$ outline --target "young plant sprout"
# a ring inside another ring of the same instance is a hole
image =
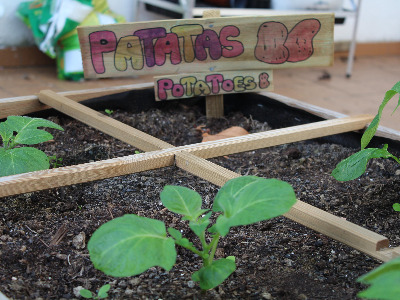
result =
[[[182,216],[182,220],[188,221],[189,227],[198,238],[202,248],[196,247],[193,243],[183,236],[179,230],[170,227],[166,231],[165,224],[161,221],[130,214],[112,220],[104,224],[95,231],[88,244],[90,257],[95,267],[108,275],[119,277],[138,275],[152,267],[159,266],[168,271],[172,269],[176,261],[176,253],[175,244],[185,248],[196,254],[202,259],[203,265],[199,270],[192,274],[192,280],[199,283],[200,287],[205,290],[214,288],[220,284],[236,270],[235,257],[230,256],[216,260],[214,258],[219,240],[227,235],[231,227],[246,225],[265,220],[281,215],[289,211],[296,201],[296,197],[292,187],[288,183],[275,179],[266,179],[253,176],[243,176],[228,181],[219,191],[214,200],[212,210],[202,209],[202,199],[198,193],[188,188],[177,186],[166,186],[161,193],[161,201],[168,210]],[[213,225],[209,226],[212,213],[220,213]]]
[[[101,287],[96,295],[89,290],[85,289],[81,289],[79,292],[81,296],[87,299],[103,299],[108,297],[108,292],[110,289],[110,284],[106,284]]]
[[[33,145],[51,140],[54,137],[48,132],[37,128],[40,127],[45,127],[57,129],[63,131],[63,128],[52,122],[44,119],[21,116],[9,116],[6,121],[0,123],[0,135],[3,142],[3,146],[0,150],[0,176],[5,176],[28,172],[47,169],[50,168],[49,157],[42,151],[32,147],[20,147],[20,145]]]
[[[400,93],[400,81],[395,84],[391,90],[387,91],[376,116],[364,133],[361,139],[361,150],[339,163],[333,171],[331,176],[340,181],[347,181],[355,179],[361,176],[365,172],[369,160],[373,158],[391,158],[400,164],[400,159],[387,151],[389,145],[384,145],[383,149],[375,148],[366,148],[377,130],[382,114],[383,109],[393,96]],[[359,297],[367,299],[396,300],[400,299],[400,257],[399,256],[357,279],[360,283],[372,285],[358,294]],[[395,202],[393,209],[400,212],[400,204]],[[400,97],[398,103],[394,111],[400,106]]]
[[[381,105],[380,106],[377,114],[362,136],[361,141],[361,150],[342,161],[336,166],[331,175],[338,181],[348,181],[353,180],[363,175],[366,170],[369,160],[375,158],[391,158],[400,164],[400,159],[387,151],[389,145],[385,144],[382,148],[366,148],[377,130],[382,114],[384,108],[394,95],[400,93],[400,81],[393,86],[393,88],[387,91]],[[400,211],[400,204],[396,202],[393,206],[394,210]],[[398,104],[393,112],[393,114],[400,105],[400,97],[398,103]]]

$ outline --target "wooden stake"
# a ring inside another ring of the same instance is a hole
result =
[[[210,95],[212,96],[207,96],[205,97],[206,103],[206,116],[208,119],[213,118],[222,118],[224,115],[224,108],[223,95]],[[216,9],[214,10],[205,10],[203,13],[203,18],[211,18],[220,17],[220,10]]]

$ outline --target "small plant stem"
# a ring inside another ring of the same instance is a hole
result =
[[[218,243],[220,238],[220,234],[216,233],[213,237],[213,238],[211,242],[208,246],[211,250],[209,254],[209,257],[204,262],[204,266],[211,264],[214,258]]]
[[[193,246],[186,246],[179,244],[181,246],[189,250],[198,255],[204,259],[203,256],[204,258],[204,251],[201,251],[196,248]]]
[[[208,253],[210,248],[210,246],[211,245],[207,244],[205,237],[205,231],[203,231],[201,235],[199,237],[200,240],[203,248],[203,252],[206,253]]]

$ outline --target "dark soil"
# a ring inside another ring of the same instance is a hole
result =
[[[190,187],[203,195],[204,207],[210,208],[218,187],[175,167],[168,167],[162,169],[43,191],[2,198],[0,210],[0,291],[12,299],[65,299],[78,298],[81,286],[94,291],[107,283],[111,283],[110,298],[117,299],[339,299],[356,299],[357,292],[364,288],[355,279],[378,266],[380,262],[360,252],[283,217],[248,226],[233,228],[230,234],[221,240],[217,253],[218,257],[235,255],[238,269],[220,287],[204,292],[191,279],[191,274],[201,266],[201,260],[179,246],[176,266],[169,272],[157,267],[138,276],[126,278],[112,278],[95,269],[91,263],[86,247],[92,233],[102,224],[116,217],[132,213],[161,220],[193,237],[185,225],[177,216],[163,209],[158,195],[166,184]],[[374,160],[360,179],[345,183],[336,182],[330,175],[336,164],[357,150],[326,142],[306,141],[212,159],[216,163],[243,175],[253,175],[284,180],[292,185],[299,199],[385,236],[396,246],[400,245],[398,230],[400,226],[399,214],[393,211],[392,204],[399,201],[400,185],[399,166],[391,160]],[[177,146],[201,141],[201,133],[194,128],[204,124],[213,134],[232,126],[241,126],[251,132],[269,130],[268,124],[244,117],[241,113],[230,113],[225,119],[207,121],[197,106],[186,106],[184,101],[164,105],[162,110],[157,109],[136,113],[117,110],[112,117],[172,144]],[[48,154],[63,158],[63,166],[133,154],[136,149],[68,117],[59,115],[49,118],[64,127],[64,132],[53,131],[54,141],[41,146]]]

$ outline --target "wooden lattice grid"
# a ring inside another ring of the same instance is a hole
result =
[[[174,165],[188,172],[207,180],[212,183],[221,186],[228,180],[242,175],[205,160],[209,158],[258,149],[362,129],[372,120],[372,116],[368,115],[336,118],[336,114],[329,114],[314,107],[307,107],[313,112],[333,119],[313,123],[209,142],[176,147],[104,115],[83,105],[76,102],[99,96],[110,95],[118,92],[142,89],[152,87],[152,83],[103,89],[58,93],[50,91],[42,91],[38,97],[32,96],[0,100],[0,119],[12,114],[25,114],[51,107],[116,138],[147,152],[133,155],[78,165],[9,176],[0,178],[0,197],[8,196],[91,181],[118,176]],[[400,247],[389,248],[389,240],[385,237],[298,200],[289,212],[284,216],[339,241],[380,260],[387,261],[400,255]],[[287,104],[294,106],[299,105],[294,100],[286,99]],[[391,136],[393,132],[381,130],[381,135]]]

